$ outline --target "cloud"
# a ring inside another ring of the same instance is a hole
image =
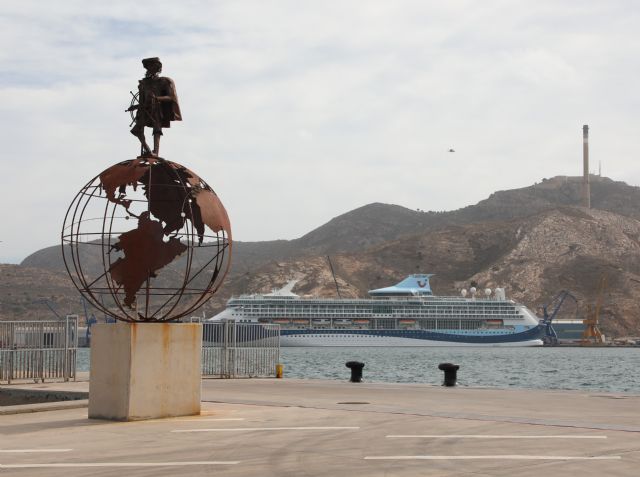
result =
[[[0,25],[0,102],[4,119],[0,137],[3,149],[0,188],[5,205],[1,210],[0,261],[17,261],[38,248],[57,243],[63,215],[77,188],[111,164],[137,154],[137,140],[128,133],[128,93],[142,74],[141,57],[161,56],[165,74],[175,79],[185,120],[165,131],[161,154],[191,167],[211,184],[228,207],[237,240],[296,238],[335,216],[370,202],[388,202],[426,210],[447,210],[477,202],[496,190],[520,187],[557,174],[578,175],[581,170],[581,126],[591,124],[593,168],[601,159],[606,175],[635,184],[640,183],[640,170],[635,159],[636,119],[640,98],[635,82],[640,68],[633,59],[639,45],[637,5],[629,1],[486,1],[329,1],[312,3],[295,1],[142,2],[24,1],[4,2]]]

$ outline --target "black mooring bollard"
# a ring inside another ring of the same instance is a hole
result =
[[[362,370],[365,364],[357,361],[350,361],[346,362],[345,366],[351,369],[351,375],[350,382],[359,383],[362,379]]]
[[[450,363],[440,363],[438,367],[440,370],[444,371],[444,379],[443,386],[451,387],[456,386],[457,376],[457,370],[459,369],[459,365],[457,365]]]

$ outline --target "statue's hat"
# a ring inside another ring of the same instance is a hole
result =
[[[149,57],[151,58],[146,58],[142,60],[143,67],[147,68],[153,64],[158,64],[162,67],[162,64],[159,58],[160,57]]]

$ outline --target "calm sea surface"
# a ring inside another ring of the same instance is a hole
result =
[[[351,371],[345,367],[345,361],[356,360],[365,363],[363,374],[364,380],[371,382],[414,383],[441,384],[443,373],[436,368],[440,362],[450,362],[460,365],[458,376],[458,385],[547,389],[562,389],[635,393],[640,394],[640,348],[412,348],[281,348],[281,360],[285,368],[285,377],[348,380]],[[78,371],[87,371],[89,367],[89,349],[80,349],[78,355]]]

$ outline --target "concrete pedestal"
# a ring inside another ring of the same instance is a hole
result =
[[[116,420],[136,420],[200,414],[201,406],[201,368],[202,324],[146,323],[117,323],[113,324],[97,324],[92,327],[89,399],[89,417]]]

